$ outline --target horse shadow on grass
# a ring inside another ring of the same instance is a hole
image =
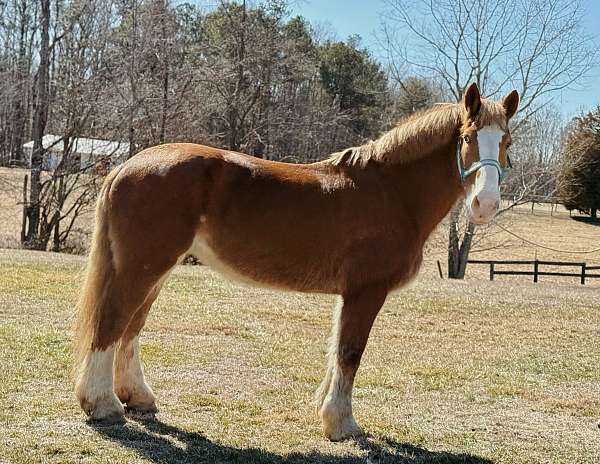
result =
[[[282,455],[256,448],[237,448],[213,442],[200,433],[187,431],[160,421],[133,418],[137,424],[131,423],[125,425],[109,426],[91,425],[96,432],[115,443],[134,451],[141,457],[158,464],[204,463],[209,464],[281,464],[285,463],[296,464],[307,463],[330,464],[357,464],[361,463],[378,464],[493,464],[491,460],[468,454],[459,454],[444,452],[430,451],[424,448],[406,443],[400,443],[390,438],[382,438],[377,442],[367,436],[354,441],[366,456],[338,456],[315,451]]]

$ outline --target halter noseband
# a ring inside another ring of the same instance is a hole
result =
[[[461,153],[461,148],[462,144],[459,140],[457,144],[456,154],[457,166],[461,181],[463,184],[467,177],[476,172],[485,166],[491,166],[497,169],[499,176],[499,183],[501,183],[506,177],[512,168],[512,164],[507,154],[508,167],[504,167],[500,165],[499,161],[491,159],[484,159],[472,163],[470,167],[465,169],[462,162]]]

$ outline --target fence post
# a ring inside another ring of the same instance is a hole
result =
[[[538,281],[539,264],[537,258],[534,262],[534,283],[537,283]]]
[[[583,263],[582,266],[581,280],[581,284],[583,285],[585,284],[586,270],[586,263]]]
[[[490,263],[490,281],[493,281],[494,279],[494,262]]]
[[[25,175],[23,185],[23,200],[22,217],[21,232],[20,236],[21,240],[21,246],[23,245],[26,239],[26,234],[28,215],[29,210],[28,203],[27,195],[28,185],[28,175]]]

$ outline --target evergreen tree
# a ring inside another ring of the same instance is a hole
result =
[[[559,196],[562,204],[569,210],[578,210],[597,219],[597,211],[600,207],[600,105],[595,111],[574,119],[572,127],[567,136],[563,152],[563,158],[559,181]]]
[[[320,75],[322,83],[327,91],[339,104],[340,110],[349,112],[352,116],[352,129],[363,137],[373,132],[374,126],[380,126],[381,113],[386,105],[388,94],[388,88],[387,77],[380,64],[373,59],[367,50],[360,48],[360,40],[358,36],[353,36],[346,42],[330,42],[323,45],[320,49]]]

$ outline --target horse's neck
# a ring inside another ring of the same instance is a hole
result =
[[[463,188],[458,176],[455,157],[456,141],[450,142],[435,148],[429,156],[405,165],[382,165],[385,181],[390,184],[387,188],[398,196],[394,200],[418,227],[420,235],[425,240],[448,213],[452,207],[463,193]]]

